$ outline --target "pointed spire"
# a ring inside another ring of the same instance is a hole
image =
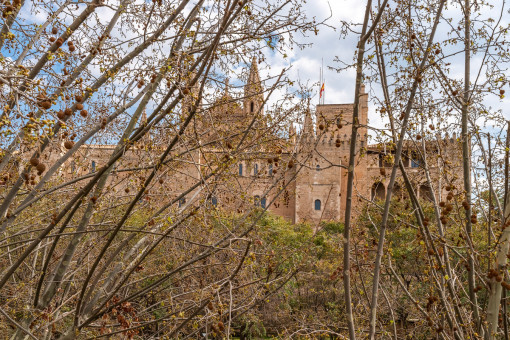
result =
[[[251,65],[249,77],[248,82],[250,84],[256,84],[260,83],[260,79],[259,72],[257,64],[258,64],[257,61],[256,57],[253,57]]]
[[[313,124],[311,116],[310,107],[310,98],[308,98],[308,102],[306,112],[305,110],[305,114],[303,130],[304,135],[308,136],[309,137],[313,137],[314,135]]]
[[[247,83],[245,89],[245,95],[250,95],[259,94],[262,90],[258,67],[257,65],[257,61],[256,57],[253,57],[251,65]]]
[[[294,123],[291,123],[288,130],[289,135],[288,135],[291,142],[291,143],[295,143],[296,130],[294,126]]]
[[[244,102],[243,100],[244,114],[246,115],[259,114],[263,115],[264,113],[263,105],[264,99],[263,89],[259,74],[257,63],[257,59],[254,57],[250,68],[248,78],[244,88]]]

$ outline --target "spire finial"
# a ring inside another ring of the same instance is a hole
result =
[[[257,61],[256,57],[253,57],[250,69],[247,86],[256,91],[260,90],[261,81],[260,78],[257,63]]]

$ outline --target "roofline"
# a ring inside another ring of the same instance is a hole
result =
[[[352,106],[355,104],[353,103],[340,103],[336,104],[320,104],[316,105],[316,107],[327,106]]]

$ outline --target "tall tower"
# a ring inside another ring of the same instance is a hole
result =
[[[317,223],[321,220],[342,220],[344,215],[346,202],[345,189],[347,185],[347,166],[349,162],[349,148],[351,136],[351,126],[353,110],[353,104],[321,104],[316,106],[315,143],[305,170],[298,177],[296,183],[296,205],[295,222],[308,220]],[[366,189],[366,159],[363,155],[366,144],[366,131],[368,104],[368,96],[365,92],[363,87],[360,95],[359,126],[356,142],[355,191],[365,193]],[[303,135],[313,135],[313,129],[310,115],[308,110],[306,114]]]
[[[264,99],[263,93],[263,89],[260,78],[257,63],[256,57],[253,57],[251,65],[247,82],[244,89],[244,94],[243,107],[244,113],[248,116],[259,113],[263,115],[263,107],[262,107]]]

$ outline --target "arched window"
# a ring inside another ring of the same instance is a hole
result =
[[[179,208],[183,206],[186,202],[186,199],[184,198],[182,198],[180,199],[178,204]]]
[[[95,172],[96,170],[96,163],[97,162],[93,161],[91,163],[91,172]]]
[[[239,176],[243,176],[243,165],[241,162],[239,165]]]
[[[265,209],[266,207],[266,197],[263,197],[261,200],[261,207]]]
[[[211,202],[214,207],[216,207],[218,202],[217,203],[217,199],[214,195],[211,199]]]
[[[258,163],[254,164],[254,175],[255,177],[258,173],[258,164],[256,164]]]
[[[250,113],[253,113],[254,111],[254,102],[252,102],[254,101],[250,102]]]
[[[255,195],[254,198],[254,205],[257,207],[259,207],[261,204],[260,196],[259,195]]]
[[[268,171],[268,175],[271,176],[273,175],[273,164],[269,164]]]
[[[376,199],[385,200],[386,190],[384,186],[385,185],[380,182],[377,182],[372,185],[371,194],[371,198],[372,200]]]
[[[321,169],[320,165],[317,165],[316,167],[316,171],[320,171]]]
[[[320,211],[321,209],[321,201],[318,199],[316,199],[314,203],[314,207],[316,211]]]

